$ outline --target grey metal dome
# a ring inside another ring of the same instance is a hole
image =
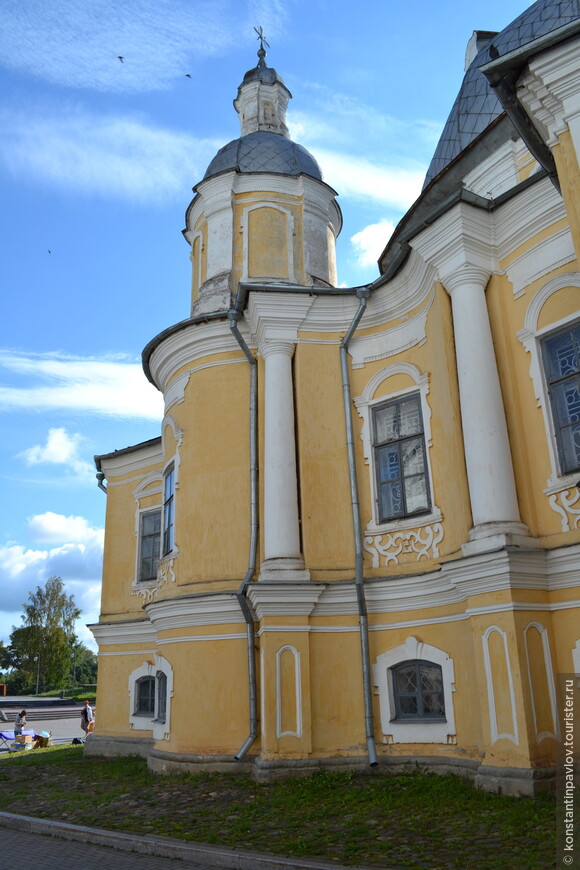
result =
[[[263,131],[258,131],[241,137],[230,142],[220,149],[209,165],[203,180],[224,172],[234,170],[241,173],[269,173],[296,176],[304,174],[322,182],[322,173],[316,160],[306,149],[280,134]]]
[[[494,36],[478,53],[466,73],[461,88],[449,115],[427,173],[424,188],[456,157],[503,112],[503,107],[487,79],[480,70],[481,66],[545,35],[577,19],[580,14],[580,0],[538,0],[501,32]]]

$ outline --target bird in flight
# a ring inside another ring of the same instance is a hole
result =
[[[192,78],[191,74],[185,74],[185,78],[186,77],[191,79]]]
[[[49,248],[48,250],[49,256],[52,252]]]
[[[118,60],[119,59],[121,63],[124,63],[124,57],[122,56],[118,56]]]

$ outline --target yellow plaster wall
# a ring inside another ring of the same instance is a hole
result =
[[[573,141],[569,129],[559,134],[558,143],[552,149],[555,160],[563,198],[565,203],[576,254],[580,257],[580,170]]]

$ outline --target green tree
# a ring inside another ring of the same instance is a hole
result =
[[[96,684],[97,676],[97,657],[95,653],[83,644],[75,640],[71,647],[72,659],[72,666],[70,678],[71,688],[92,685]]]
[[[12,666],[26,675],[30,683],[38,686],[40,692],[64,686],[71,669],[72,659],[71,647],[76,641],[74,625],[81,613],[74,600],[74,595],[66,595],[63,580],[58,577],[51,577],[46,583],[44,588],[38,586],[35,592],[29,593],[28,603],[24,604],[22,618],[24,625],[18,628],[14,628],[10,636],[9,657]]]

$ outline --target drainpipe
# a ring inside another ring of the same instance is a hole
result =
[[[105,474],[102,472],[100,472],[96,474],[98,488],[102,490],[106,495],[107,493],[107,488],[103,483],[104,478],[105,480]]]
[[[255,636],[254,619],[246,598],[247,588],[255,572],[257,549],[258,527],[258,485],[257,442],[257,362],[238,329],[238,321],[243,317],[237,299],[235,305],[229,312],[230,329],[247,359],[250,365],[250,544],[247,571],[236,594],[236,597],[246,623],[249,701],[249,734],[234,758],[238,761],[242,760],[254,742],[257,736],[257,687],[255,657]]]
[[[372,689],[368,629],[368,620],[364,587],[363,564],[363,538],[361,522],[355,456],[349,376],[348,349],[352,337],[365,311],[370,290],[357,290],[359,306],[347,333],[341,341],[340,352],[348,456],[355,552],[355,585],[357,597],[362,660],[363,683],[366,735],[369,765],[373,767],[378,765],[374,734],[374,717],[372,705]]]

